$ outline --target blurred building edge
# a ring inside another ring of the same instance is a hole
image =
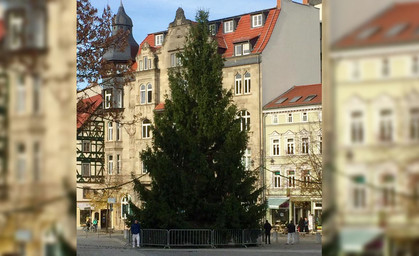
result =
[[[333,107],[334,137],[325,138],[333,143],[334,193],[337,207],[335,224],[338,229],[340,255],[419,255],[419,206],[418,202],[419,188],[419,12],[419,1],[393,3],[386,9],[337,41],[331,49],[331,87],[325,88],[332,91],[329,95],[332,104],[324,107]]]
[[[75,196],[74,183],[75,153],[74,149],[75,139],[76,59],[76,26],[76,1],[14,0],[6,0],[1,3],[4,11],[0,29],[1,46],[0,51],[0,189],[0,255],[61,255],[75,251],[76,244],[75,235],[75,210],[74,206]]]

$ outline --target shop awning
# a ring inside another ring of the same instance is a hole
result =
[[[283,204],[289,200],[289,198],[268,198],[268,208],[271,209],[279,209],[281,206]],[[284,207],[283,205],[282,207]]]
[[[341,230],[339,234],[341,247],[343,252],[349,252],[356,253],[363,252],[365,247],[370,243],[376,239],[383,234],[382,230],[375,228],[348,228]]]

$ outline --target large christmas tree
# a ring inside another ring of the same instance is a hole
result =
[[[144,203],[140,209],[132,205],[134,216],[140,220],[144,228],[252,228],[259,227],[260,220],[265,212],[265,204],[258,201],[263,188],[257,188],[257,173],[245,169],[242,162],[242,156],[247,146],[248,136],[246,131],[241,131],[237,108],[232,102],[232,93],[222,88],[222,77],[223,59],[217,52],[217,42],[209,35],[208,20],[208,12],[198,11],[195,24],[191,26],[183,52],[179,56],[183,65],[179,68],[174,68],[169,71],[171,98],[166,98],[164,112],[155,114],[155,123],[152,127],[153,135],[153,146],[142,152],[141,157],[152,179],[151,190],[136,180],[135,189]]]

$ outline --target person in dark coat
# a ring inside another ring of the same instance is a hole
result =
[[[290,240],[292,240],[291,244],[294,244],[295,238],[295,226],[293,222],[293,220],[291,220],[287,226],[288,232],[287,243],[285,244],[289,244],[290,242]]]
[[[135,220],[133,224],[131,225],[132,241],[132,247],[135,248],[135,241],[137,241],[137,247],[140,247],[140,230],[141,228],[139,222],[138,224],[138,220]]]
[[[265,244],[268,244],[268,241],[270,245],[271,244],[270,239],[270,235],[272,227],[272,226],[268,221],[267,219],[264,225],[265,235]]]
[[[304,231],[304,221],[303,217],[300,217],[300,219],[298,223],[298,226],[299,230],[297,231],[302,232]]]
[[[307,216],[304,221],[304,231],[308,234],[309,233],[308,222]]]

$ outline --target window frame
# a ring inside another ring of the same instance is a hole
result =
[[[145,84],[141,84],[140,87],[140,104],[146,104],[147,101],[146,96],[147,98],[147,94],[146,85]]]
[[[234,31],[234,20],[227,20],[229,21],[225,21],[224,20],[223,25],[224,34],[230,33]]]
[[[162,46],[164,38],[164,35],[162,34],[158,34],[156,35],[155,36],[155,46]]]
[[[147,119],[144,119],[142,123],[142,138],[145,139],[150,139],[151,137],[151,121]]]
[[[111,153],[109,156],[108,154],[108,160],[107,158],[108,162],[108,175],[112,175],[113,173],[113,156]]]
[[[261,14],[254,14],[256,15],[252,15],[252,28],[261,27],[263,26],[263,15]],[[260,17],[260,22],[259,20]]]
[[[113,141],[113,123],[112,121],[108,121],[108,141]]]
[[[277,171],[273,171],[272,175],[273,175],[272,179],[273,183],[273,185],[272,183],[274,189],[282,188],[281,187],[281,177],[280,172],[278,169]]]
[[[235,95],[242,95],[242,78],[241,74],[237,73],[235,76],[235,83],[234,81],[235,87]]]
[[[271,156],[280,156],[281,154],[281,146],[280,139],[278,138],[275,138],[271,139]]]
[[[247,71],[244,75],[244,94],[250,94],[251,92],[251,74],[248,72]]]
[[[152,84],[150,83],[148,83],[146,89],[147,95],[146,93],[147,97],[147,101],[145,101],[149,104],[152,103],[152,97],[153,99],[152,95],[153,93],[152,88]]]
[[[295,153],[295,138],[286,138],[286,154],[289,155],[295,155],[296,151]],[[293,141],[290,141],[291,140]]]
[[[301,154],[307,154],[311,153],[309,151],[310,142],[309,137],[305,137],[301,138]]]
[[[81,173],[82,177],[90,177],[91,175],[91,167],[90,163],[81,163]],[[87,171],[87,176],[86,174]]]
[[[287,119],[287,123],[293,123],[293,113],[288,113],[286,117]]]
[[[308,113],[306,112],[302,112],[301,114],[301,118],[302,122],[308,122]]]
[[[247,110],[242,110],[240,113],[241,123],[240,121],[241,127],[240,125],[241,131],[250,131],[250,121],[251,116],[249,111]]]

